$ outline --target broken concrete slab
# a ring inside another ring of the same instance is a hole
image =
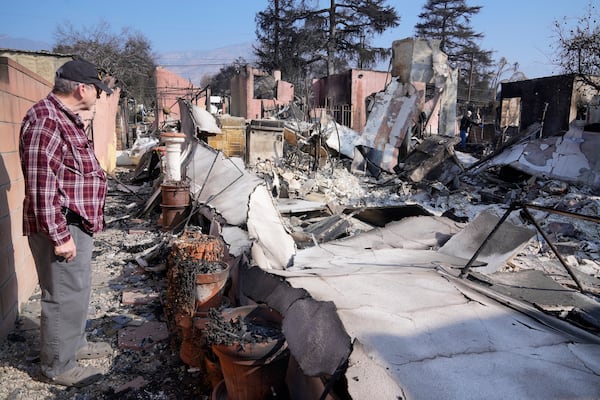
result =
[[[349,358],[349,367],[346,373],[347,379],[353,382],[351,391],[353,398],[360,399],[371,399],[377,396],[381,399],[410,399],[399,381],[395,379],[389,372],[389,366],[382,364],[374,363],[369,346],[360,342],[359,340],[354,340],[352,353]]]
[[[460,232],[455,235],[438,250],[444,254],[452,255],[470,260],[476,252],[485,241],[485,245],[476,259],[488,264],[484,267],[478,267],[477,271],[483,273],[494,273],[504,265],[527,244],[530,239],[534,237],[535,231],[524,227],[515,225],[506,220],[498,229],[491,238],[487,238],[501,219],[490,211],[485,211],[480,214]]]
[[[330,245],[336,248],[343,247],[360,251],[373,249],[396,248],[402,248],[416,250],[437,250],[455,234],[462,230],[464,225],[445,217],[429,216],[414,216],[387,223],[384,227],[374,228],[329,244],[325,243],[311,251],[318,255],[322,251],[326,252]],[[308,249],[301,254],[306,255],[312,253]],[[459,260],[448,258],[454,262]],[[464,261],[461,257],[460,262]],[[413,261],[417,261],[416,257]]]
[[[445,218],[420,216],[393,222],[369,232],[298,251],[292,267],[271,272],[286,278],[285,285],[304,290],[317,302],[332,302],[353,344],[346,373],[349,393],[352,398],[447,398],[451,399],[488,398],[529,398],[544,399],[558,394],[562,397],[586,397],[600,389],[600,377],[589,370],[600,369],[600,340],[575,327],[562,325],[556,318],[522,313],[520,308],[509,308],[471,288],[475,284],[455,278],[457,269],[465,265],[468,259],[430,250],[401,249],[396,247],[437,248],[470,227]],[[522,228],[505,232],[503,236],[522,238],[508,247],[512,251],[532,236],[532,231]],[[498,220],[496,216],[485,216],[483,229],[493,227]],[[521,373],[525,369],[542,378],[533,380]],[[511,251],[496,248],[490,253],[504,256]],[[570,387],[569,382],[583,382],[577,388]],[[553,371],[552,378],[546,372],[551,364]],[[586,353],[583,361],[577,354]]]
[[[486,282],[494,287],[497,291],[525,301],[529,303],[534,304],[543,309],[546,307],[555,309],[558,306],[562,306],[566,309],[575,307],[582,308],[597,308],[598,304],[596,300],[585,295],[574,289],[569,288],[559,284],[554,280],[543,272],[538,270],[526,270],[517,272],[503,273],[499,272],[489,275],[487,279],[482,277]],[[587,276],[590,279],[599,279]]]
[[[386,225],[384,229],[378,229],[361,235],[362,239],[368,242],[378,243],[378,247],[381,248],[381,243],[387,243],[390,247],[397,248],[428,250],[437,250],[442,246],[454,235],[462,230],[465,224],[456,222],[446,217],[428,216],[415,216],[392,222]]]
[[[526,270],[515,272],[505,273],[497,272],[488,276],[472,272],[474,278],[482,281],[493,290],[516,299],[521,300],[562,319],[570,321],[593,332],[600,330],[600,310],[596,299],[578,291],[559,284],[555,280],[539,270]],[[580,277],[587,276],[588,280],[595,279],[596,284],[600,283],[599,279],[580,273]]]

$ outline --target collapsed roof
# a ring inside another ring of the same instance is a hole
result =
[[[584,223],[598,223],[600,200],[596,192],[598,168],[595,137],[578,128],[561,137],[535,139],[536,126],[528,127],[523,142],[517,140],[480,161],[454,149],[455,137],[441,134],[417,139],[400,159],[400,149],[411,130],[419,97],[417,86],[396,81],[388,87],[392,95],[379,98],[387,117],[366,126],[378,127],[361,136],[328,120],[319,129],[299,123],[256,123],[254,131],[268,130],[249,171],[242,159],[230,158],[199,140],[196,133],[202,130],[195,119],[182,114],[181,130],[186,133],[183,167],[190,184],[194,208],[210,220],[210,234],[220,234],[237,260],[236,297],[243,301],[269,304],[284,315],[284,332],[302,379],[296,376],[294,394],[300,398],[319,387],[324,396],[333,388],[310,377],[344,381],[349,398],[589,398],[600,392],[600,319],[596,297],[600,293],[598,232]],[[563,250],[577,230],[584,238],[569,260],[551,258],[545,239],[559,240]],[[491,175],[502,165],[525,172],[520,181],[508,182]],[[580,224],[558,213],[567,198],[570,209],[578,209],[589,218]],[[375,209],[382,223],[376,225],[360,214]],[[552,192],[553,178],[572,183],[571,191],[563,186]],[[335,149],[338,159],[321,150],[323,142]],[[356,172],[370,170],[371,174],[349,174],[348,157]],[[541,233],[553,223],[552,236]],[[546,206],[530,211],[528,203]]]

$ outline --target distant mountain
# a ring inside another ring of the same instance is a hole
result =
[[[20,38],[12,37],[8,35],[0,33],[0,48],[7,49],[17,50],[34,51],[49,51],[52,49],[52,45],[48,43],[40,41],[36,41],[24,38]]]
[[[255,58],[253,54],[253,42],[248,42],[209,50],[191,50],[187,51],[159,53],[157,57],[157,63],[167,69],[190,80],[194,85],[199,86],[202,79],[205,75],[212,75],[218,73],[223,66],[233,63],[236,59],[240,57],[244,58],[247,62],[252,63]],[[51,51],[52,45],[49,43],[22,38],[12,37],[6,34],[0,33],[0,48],[6,49],[30,51]]]
[[[159,65],[183,77],[188,79],[196,86],[200,86],[200,83],[204,76],[217,74],[223,66],[231,64],[237,59],[241,57],[249,63],[253,62],[255,58],[253,52],[253,42],[247,42],[215,49],[211,50],[194,50],[179,52],[169,52],[159,54],[157,61]]]

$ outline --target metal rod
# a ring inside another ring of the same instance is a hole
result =
[[[580,219],[597,223],[600,223],[600,218],[598,217],[586,215],[565,211],[555,209],[528,203],[524,203],[523,206],[526,207],[556,214],[573,217]]]
[[[508,217],[515,209],[515,205],[511,204],[508,209],[498,222],[493,229],[488,235],[480,246],[465,266],[461,269],[460,278],[464,278],[468,273],[473,263],[481,252],[487,243],[492,237]]]
[[[145,199],[135,192],[120,180],[115,176],[110,174],[105,170],[103,170],[107,177],[111,179],[112,179],[118,183],[129,192],[141,200],[145,200]]]
[[[232,181],[225,187],[217,193],[212,195],[206,199],[205,203],[207,204],[208,203],[213,200],[231,187],[239,180],[244,176],[244,172],[234,163],[229,159],[229,160],[234,167],[238,170],[239,174],[237,178]]]
[[[220,151],[217,151],[208,171],[200,189],[194,200],[198,203],[200,196],[202,193],[205,187],[207,181],[210,176],[213,169],[217,161]]]
[[[186,227],[188,226],[192,216],[199,208],[198,204],[200,196],[213,169],[216,163],[218,156],[222,152],[218,151],[212,163],[200,190],[194,200],[194,203],[191,211],[186,221]],[[239,173],[238,177],[217,193],[210,196],[205,200],[204,204],[207,204],[214,199],[234,185],[234,184],[244,176],[244,172],[230,159],[227,160],[236,168]]]
[[[200,189],[195,197],[189,214],[185,220],[185,228],[189,225],[191,218],[196,211],[200,207],[196,204],[198,204],[200,196],[203,191],[207,181],[217,161],[219,154],[220,154],[218,150],[213,159],[207,174],[204,180]],[[180,224],[176,225],[179,226]]]
[[[566,263],[560,254],[557,249],[549,239],[545,233],[538,224],[527,208],[527,205],[522,205],[522,209],[525,214],[535,226],[545,240],[553,251],[556,256],[567,271],[571,277],[575,282],[578,288],[583,292],[585,292],[580,282],[571,269]]]

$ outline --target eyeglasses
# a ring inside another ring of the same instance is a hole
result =
[[[100,99],[102,91],[103,90],[99,88],[92,84],[82,84],[86,87],[88,87],[90,86],[94,88],[96,92],[96,98],[99,99]]]
[[[102,89],[99,88],[94,85],[91,85],[95,88],[96,92],[96,98],[99,99],[100,99],[102,93]]]

